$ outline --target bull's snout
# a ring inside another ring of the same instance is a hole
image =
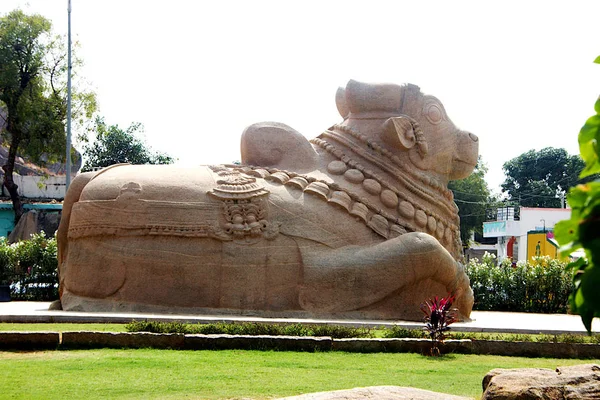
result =
[[[452,164],[452,170],[450,176],[450,180],[464,179],[470,175],[477,164],[478,158],[478,153],[479,139],[475,134],[463,131],[458,131],[458,142]]]

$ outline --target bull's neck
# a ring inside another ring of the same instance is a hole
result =
[[[407,164],[408,160],[393,154],[369,135],[358,131],[348,124],[334,126],[310,142],[327,152],[335,159],[327,165],[327,171],[334,181],[342,183],[361,196],[373,202],[378,202],[383,210],[393,213],[399,224],[412,230],[430,233],[442,241],[455,242],[459,223],[456,205],[454,204],[452,192],[424,173],[418,171]],[[457,243],[445,243],[446,247],[454,247]]]
[[[371,132],[366,134],[352,127],[352,125],[340,124],[332,127],[317,138],[329,145],[329,152],[338,158],[331,149],[336,148],[346,156],[347,163],[351,168],[353,164],[359,164],[368,169],[374,174],[380,176],[391,184],[403,186],[410,191],[416,190],[423,193],[425,198],[429,197],[428,201],[438,202],[445,200],[453,205],[453,195],[446,185],[438,180],[432,175],[413,166],[406,152],[395,154],[390,151],[378,140],[378,133]],[[381,131],[381,124],[377,128]]]

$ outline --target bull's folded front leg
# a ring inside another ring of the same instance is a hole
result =
[[[410,233],[369,247],[351,246],[329,251],[303,253],[304,279],[300,294],[300,304],[306,310],[314,312],[341,313],[365,310],[378,311],[383,317],[394,318],[412,318],[419,315],[418,305],[432,296],[453,293],[457,295],[457,304],[460,305],[462,317],[468,317],[472,303],[472,292],[469,286],[469,281],[462,267],[432,236],[422,233]]]

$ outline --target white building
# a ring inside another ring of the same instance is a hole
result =
[[[554,226],[557,222],[570,218],[571,209],[551,208],[536,208],[520,207],[520,219],[515,221],[513,208],[504,208],[498,209],[497,220],[483,223],[483,237],[498,237],[498,242],[496,246],[498,259],[501,260],[508,257],[512,258],[514,262],[527,260],[529,254],[545,255],[543,254],[553,255],[556,251],[557,245],[553,235]],[[528,238],[536,241],[528,244]]]

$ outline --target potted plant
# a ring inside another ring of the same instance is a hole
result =
[[[14,279],[14,268],[13,263],[9,255],[10,248],[7,243],[5,238],[0,238],[0,302],[11,301],[11,295],[10,286]]]

